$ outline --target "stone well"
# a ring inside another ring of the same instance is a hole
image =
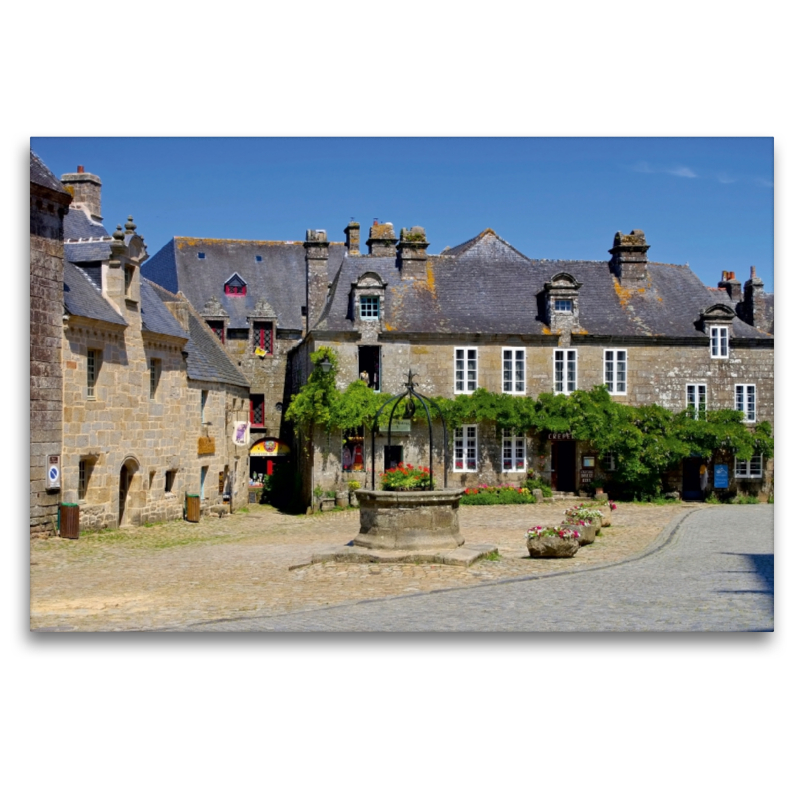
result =
[[[455,549],[464,544],[464,538],[460,531],[458,511],[463,489],[457,488],[428,491],[385,491],[362,489],[356,491],[360,509],[360,532],[353,541],[354,546],[377,550],[401,550],[406,551]]]

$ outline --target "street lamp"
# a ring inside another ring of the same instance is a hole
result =
[[[329,373],[333,365],[329,359],[327,355],[320,363],[319,365],[324,373],[327,374]]]

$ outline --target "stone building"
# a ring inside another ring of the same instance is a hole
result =
[[[63,236],[63,220],[72,198],[65,188],[36,155],[31,150],[30,155],[30,528],[31,534],[52,533],[57,523],[58,507],[61,499],[60,460],[62,445],[62,370],[61,365],[64,257]]]
[[[234,444],[235,423],[241,418],[249,396],[246,380],[186,301],[141,278],[141,266],[147,258],[146,246],[131,217],[110,236],[102,223],[99,178],[80,169],[61,178],[75,198],[64,222],[64,262],[62,299],[63,329],[62,360],[64,375],[63,397],[62,500],[79,504],[82,528],[115,527],[178,518],[183,514],[185,494],[199,494],[204,509],[230,510],[247,502],[246,474],[240,459],[246,458],[246,443]]]

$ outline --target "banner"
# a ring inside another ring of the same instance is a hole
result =
[[[235,445],[242,446],[247,446],[249,443],[249,429],[250,425],[249,420],[245,422],[234,422],[233,442]]]

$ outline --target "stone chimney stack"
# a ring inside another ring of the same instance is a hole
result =
[[[348,255],[355,256],[360,255],[360,225],[357,221],[351,221],[344,230],[346,246]]]
[[[323,311],[327,297],[328,285],[328,252],[329,244],[325,230],[307,230],[306,234],[305,249],[307,272],[307,313],[306,320],[307,330],[311,330],[318,322]]]
[[[425,229],[417,225],[409,229],[402,228],[399,243],[397,247],[398,265],[402,278],[424,279],[427,275],[427,248],[430,244],[426,239]]]
[[[72,207],[82,206],[89,212],[92,217],[98,220],[102,220],[101,203],[101,179],[96,175],[84,172],[84,166],[78,165],[76,173],[69,173],[61,176],[61,180],[69,193],[73,195],[74,199]]]
[[[629,235],[623,235],[620,231],[616,233],[613,247],[609,252],[612,256],[610,263],[612,271],[618,278],[622,284],[630,285],[645,282],[647,278],[647,253],[649,246],[646,242],[644,233],[640,230],[633,230]]]
[[[750,279],[745,282],[744,291],[744,318],[747,323],[757,328],[763,328],[767,324],[763,281],[756,274],[756,267],[751,265]]]
[[[398,240],[396,240],[392,222],[380,223],[376,219],[370,229],[370,237],[367,242],[369,251],[369,255],[380,256],[395,256],[395,246]]]
[[[722,271],[722,278],[718,284],[718,288],[722,288],[726,290],[731,301],[734,305],[742,300],[741,286],[741,282],[736,280],[734,271]]]

